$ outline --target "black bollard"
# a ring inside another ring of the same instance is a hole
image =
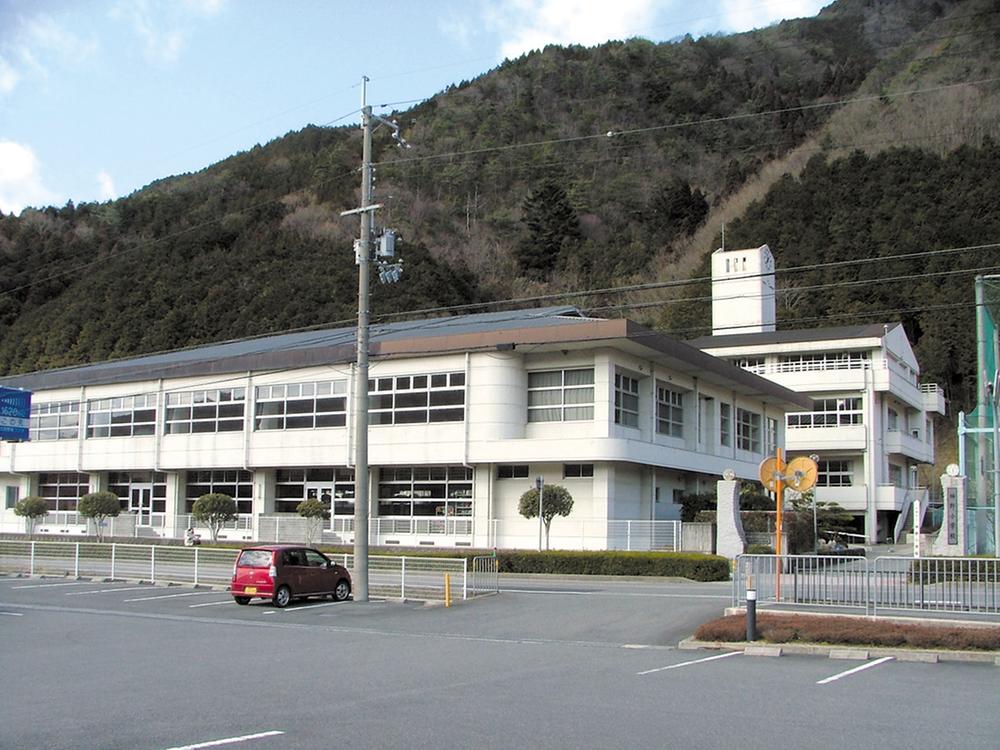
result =
[[[757,640],[756,613],[756,609],[757,591],[749,588],[746,592],[746,641],[752,642]]]

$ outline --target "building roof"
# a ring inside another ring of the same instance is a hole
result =
[[[706,353],[690,345],[627,320],[585,317],[576,307],[562,306],[372,324],[370,331],[370,357],[402,357],[490,350],[510,351],[527,344],[534,350],[590,348],[605,343],[747,396],[795,408],[809,407],[812,402],[795,392]],[[0,378],[0,385],[35,390],[284,369],[353,362],[356,358],[356,326],[238,340],[125,359]]]
[[[890,331],[902,324],[897,322],[887,324],[879,323],[851,326],[805,329],[725,335],[712,335],[700,337],[687,342],[698,349],[709,349],[738,346],[749,346],[820,341],[831,341],[857,339],[881,339]]]

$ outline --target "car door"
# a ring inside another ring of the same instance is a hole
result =
[[[335,583],[331,582],[331,570],[328,565],[328,559],[321,553],[313,549],[306,548],[302,550],[304,556],[305,568],[305,574],[309,579],[309,592],[314,593],[329,593],[333,591]]]
[[[282,554],[282,569],[281,574],[282,582],[287,584],[296,596],[308,593],[309,585],[304,556],[301,549],[285,549]]]

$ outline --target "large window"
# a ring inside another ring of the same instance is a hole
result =
[[[528,422],[538,422],[590,420],[594,417],[594,369],[561,370],[534,372],[528,373]]]
[[[639,398],[639,380],[619,373],[615,373],[615,404],[614,417],[615,423],[625,426],[634,427],[638,426]]]
[[[89,492],[89,476],[85,474],[72,472],[62,473],[40,473],[38,494],[46,500],[49,511],[76,511],[78,499]]]
[[[720,403],[720,443],[724,446],[732,446],[732,406],[728,403]]]
[[[331,509],[332,514],[338,516],[352,516],[354,512],[355,485],[353,468],[327,468],[289,469],[278,470],[276,474],[276,493],[275,511],[281,513],[295,513],[299,503],[307,499],[317,499]]]
[[[386,467],[379,470],[378,496],[380,516],[472,516],[473,473],[471,468],[459,466],[433,466],[429,467]]]
[[[497,479],[514,479],[527,478],[529,473],[529,469],[528,465],[498,465],[497,470]]]
[[[657,385],[657,433],[679,438],[683,436],[683,396],[681,392],[662,386]]]
[[[853,467],[851,461],[845,460],[822,460],[818,462],[817,486],[826,487],[848,487],[852,486]]]
[[[778,442],[778,422],[776,418],[767,417],[765,425],[765,453],[768,455],[775,455]]]
[[[594,473],[594,469],[593,464],[563,464],[563,478],[584,478],[593,477]]]
[[[346,380],[268,385],[257,386],[255,396],[255,430],[275,430],[323,427],[343,427],[346,422]]]
[[[737,449],[757,453],[761,453],[761,415],[742,408],[737,408]]]
[[[253,480],[251,472],[243,470],[203,470],[201,471],[189,471],[187,475],[185,513],[191,513],[195,501],[203,495],[214,493],[220,493],[228,495],[237,501],[237,512],[241,514],[252,514],[253,486]]]
[[[245,402],[245,388],[228,388],[223,389],[192,391],[166,394],[166,403],[165,432],[170,433],[211,433],[243,430]]]
[[[465,417],[465,372],[446,373],[383,377],[369,380],[369,425],[416,424],[463,421]]]
[[[166,474],[161,472],[135,471],[131,472],[110,472],[108,476],[108,490],[118,496],[123,510],[128,510],[132,489],[136,487],[149,487],[152,491],[152,498],[151,511],[155,513],[162,513],[166,511]]]
[[[37,441],[75,439],[79,438],[79,401],[74,401],[48,403],[33,403],[31,407],[31,413],[29,425],[30,435],[30,440]]]
[[[92,400],[87,402],[87,437],[125,437],[147,435],[154,435],[156,426],[156,394],[148,394]]]
[[[866,352],[828,352],[826,353],[818,353],[783,355],[779,357],[779,370],[783,372],[792,372],[868,368],[870,361],[870,354]]]
[[[835,398],[821,399],[814,401],[814,410],[810,412],[791,413],[786,415],[786,423],[788,427],[831,427],[862,424],[862,400],[859,396],[850,398]]]

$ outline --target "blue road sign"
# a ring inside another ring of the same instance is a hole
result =
[[[0,440],[19,441],[27,441],[29,437],[29,424],[31,405],[31,391],[13,389],[0,386]]]

